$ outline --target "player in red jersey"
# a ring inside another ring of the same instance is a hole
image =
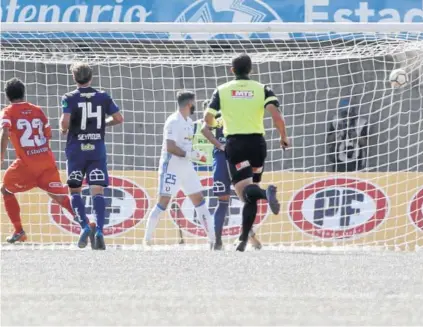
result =
[[[13,235],[7,238],[7,242],[12,243],[19,241],[25,241],[27,237],[22,227],[19,204],[14,194],[27,191],[35,187],[45,190],[51,198],[68,211],[74,215],[70,202],[67,188],[62,184],[53,153],[48,145],[51,137],[51,129],[47,118],[41,108],[30,103],[24,101],[25,91],[25,86],[19,79],[13,78],[5,83],[6,96],[10,102],[9,106],[3,109],[0,116],[0,136],[1,164],[3,163],[9,137],[16,153],[16,160],[9,166],[4,175],[1,191],[6,211],[15,229]]]

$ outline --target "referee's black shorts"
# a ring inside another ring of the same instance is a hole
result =
[[[239,135],[229,135],[227,138],[225,149],[226,156],[233,184],[248,178],[253,178],[254,183],[260,183],[264,168],[264,164],[267,153],[267,144],[262,134],[249,134],[243,135]]]

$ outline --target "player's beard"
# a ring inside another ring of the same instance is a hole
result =
[[[193,115],[195,111],[195,105],[192,105],[190,109],[190,115]]]

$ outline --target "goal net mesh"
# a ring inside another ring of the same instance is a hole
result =
[[[69,69],[70,64],[76,61],[88,62],[94,69],[93,87],[109,92],[121,109],[125,119],[124,125],[107,129],[108,163],[112,185],[105,191],[107,207],[105,234],[107,245],[140,245],[142,241],[147,216],[157,200],[158,163],[160,155],[164,121],[176,109],[175,95],[178,90],[187,89],[196,92],[197,108],[194,119],[202,118],[202,101],[210,98],[216,86],[233,79],[230,68],[232,58],[239,53],[249,53],[254,63],[251,78],[271,87],[279,99],[292,145],[286,152],[280,148],[278,135],[267,115],[265,122],[268,153],[262,185],[276,184],[283,209],[278,216],[271,215],[265,203],[260,205],[255,228],[258,236],[265,245],[301,246],[366,246],[388,248],[412,248],[423,245],[423,34],[415,33],[293,33],[243,33],[214,35],[195,31],[191,33],[117,32],[19,32],[1,33],[1,87],[11,77],[19,77],[26,85],[26,100],[44,108],[53,129],[51,144],[65,183],[66,158],[64,154],[65,140],[59,133],[59,120],[61,113],[61,96],[75,88]],[[18,196],[23,224],[30,243],[51,244],[74,243],[78,237],[79,225],[52,203],[44,192],[37,188]],[[180,190],[159,223],[154,239],[155,244],[203,244],[206,240],[189,201]],[[232,242],[239,232],[241,221],[241,203],[233,193],[224,229],[225,242]],[[217,200],[212,191],[212,173],[209,166],[197,166],[202,179],[211,212],[216,208]],[[392,88],[388,75],[395,69],[405,70],[409,82],[401,88]],[[1,241],[14,230],[2,206],[1,217]],[[91,201],[86,187],[83,193],[89,217],[94,218]],[[15,159],[13,149],[9,146],[3,169]],[[3,92],[0,97],[2,108],[8,104]]]

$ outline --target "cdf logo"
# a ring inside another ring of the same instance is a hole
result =
[[[410,201],[409,212],[409,216],[412,221],[419,229],[423,231],[423,188],[422,188],[414,195],[411,202]]]
[[[329,178],[312,183],[304,187],[294,196],[289,205],[289,215],[295,225],[300,229],[306,233],[324,239],[345,239],[369,232],[379,226],[388,215],[389,208],[388,199],[384,192],[376,186],[366,181],[348,178]]]
[[[140,187],[131,181],[117,177],[109,177],[109,187],[104,189],[104,194],[106,205],[106,213],[104,231],[104,236],[111,236],[125,232],[134,227],[144,218],[149,206],[149,199],[147,193]],[[75,221],[73,217],[66,212],[62,210],[60,206],[50,200],[49,209],[50,216],[53,222],[63,229],[73,234],[80,234],[80,227],[79,223]],[[94,221],[94,213],[89,188],[87,184],[83,184],[82,197],[86,208],[86,212],[90,221]]]
[[[175,224],[185,231],[193,235],[202,237],[206,237],[206,234],[199,220],[198,219],[193,205],[189,198],[185,196],[183,191],[179,190],[175,197],[172,201],[170,207],[170,214]],[[242,221],[242,203],[232,190],[229,209],[229,212],[226,218],[222,234],[224,236],[237,236],[240,234]],[[218,199],[213,194],[213,179],[209,177],[201,179],[201,182],[205,190],[203,192],[205,197],[208,201],[208,206],[211,213],[213,215],[218,203]],[[255,220],[255,224],[259,224],[267,218],[268,212],[266,202],[260,201],[258,205],[258,212]]]

